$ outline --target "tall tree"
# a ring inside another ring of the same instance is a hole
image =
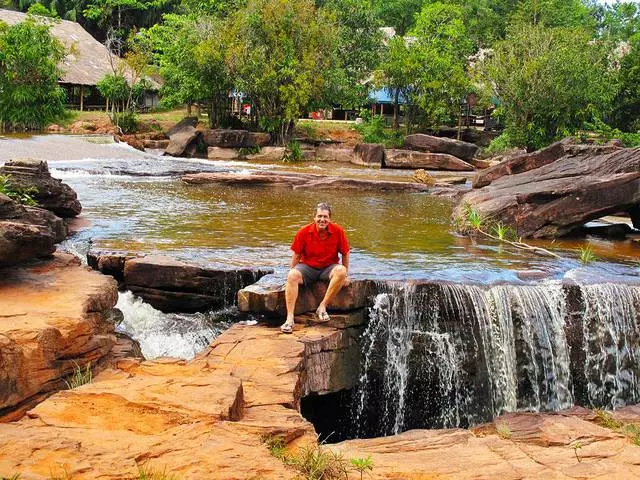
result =
[[[367,81],[379,64],[383,45],[379,19],[373,14],[371,0],[328,0],[323,7],[335,16],[338,27],[337,40],[337,62],[329,77],[330,85],[328,102],[338,104],[347,107],[359,107],[367,102],[369,91],[369,85]]]
[[[533,149],[542,147],[557,139],[570,133],[595,117],[602,118],[607,114],[615,87],[613,83],[608,45],[600,42],[593,42],[590,34],[581,29],[549,28],[539,25],[521,25],[518,30],[513,30],[504,41],[499,42],[490,58],[476,67],[477,79],[486,87],[488,96],[496,98],[500,104],[497,112],[502,115],[506,124],[505,135],[513,146],[524,146]]]
[[[415,25],[415,17],[422,7],[423,0],[373,0],[372,6],[375,14],[380,20],[383,25],[389,27],[393,27],[398,35],[404,35]]]
[[[596,24],[596,20],[592,15],[592,11],[586,3],[582,0],[520,0],[515,11],[510,18],[510,22],[516,30],[522,25],[542,25],[548,27],[583,28],[595,30]]]
[[[632,132],[640,132],[640,32],[629,40],[630,49],[628,53],[622,58],[618,73],[618,89],[613,104],[613,110],[611,118],[611,122],[613,126],[623,131]]]
[[[249,0],[247,7],[239,10],[233,16],[233,26],[227,33],[231,45],[227,55],[227,63],[238,78],[236,88],[249,96],[257,110],[261,127],[273,135],[277,143],[285,143],[291,134],[296,121],[305,109],[319,99],[326,98],[326,90],[330,85],[330,73],[336,69],[337,26],[334,18],[323,9],[316,9],[313,0]]]
[[[25,21],[10,26],[0,21],[0,128],[16,130],[37,130],[64,115],[65,92],[57,83],[62,73],[58,66],[65,54],[63,46],[50,33],[50,24],[28,17]]]

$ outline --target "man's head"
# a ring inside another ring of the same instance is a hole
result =
[[[331,208],[329,204],[325,203],[320,203],[316,205],[314,218],[314,222],[318,230],[325,230],[331,221]]]

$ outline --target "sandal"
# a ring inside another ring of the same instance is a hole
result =
[[[330,317],[326,311],[327,310],[322,310],[324,311],[316,312],[317,318],[318,323],[325,323],[329,321],[330,319]]]
[[[284,324],[280,326],[280,328],[281,332],[287,334],[291,334],[293,330],[293,326],[291,323],[285,322]]]

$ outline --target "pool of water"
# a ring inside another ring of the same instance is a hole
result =
[[[611,275],[637,273],[638,244],[630,241],[616,242],[594,238],[530,242],[559,252],[561,260],[533,255],[484,238],[473,239],[455,234],[449,224],[453,200],[421,193],[338,191],[308,191],[283,188],[187,185],[180,181],[180,174],[203,171],[242,173],[262,170],[322,173],[346,177],[409,181],[412,171],[372,169],[345,164],[309,163],[294,165],[278,163],[176,159],[151,152],[141,153],[125,145],[108,144],[92,139],[53,135],[18,139],[0,139],[0,161],[17,156],[29,156],[48,159],[53,176],[61,179],[75,189],[83,206],[83,215],[91,226],[73,235],[70,242],[91,243],[100,248],[164,254],[194,262],[217,266],[268,266],[284,274],[290,258],[289,244],[298,228],[311,221],[314,205],[323,200],[333,206],[333,219],[345,228],[352,247],[351,274],[355,277],[394,278],[422,278],[485,283],[518,282],[525,278],[540,279],[540,275],[527,276],[520,272],[541,271],[549,278],[561,277],[580,266],[577,250],[588,244],[599,258],[590,268]]]

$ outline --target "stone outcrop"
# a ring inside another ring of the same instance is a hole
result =
[[[112,276],[119,282],[124,282],[124,273],[125,261],[144,256],[140,254],[131,254],[127,252],[102,250],[90,248],[87,254],[87,262],[88,266],[95,270],[99,271],[104,274]]]
[[[353,152],[353,157],[350,163],[372,167],[382,167],[384,160],[385,152],[384,145],[380,144],[374,144],[360,143],[355,146]]]
[[[478,150],[478,146],[471,143],[440,137],[422,134],[413,134],[405,137],[403,146],[407,149],[433,153],[439,153],[448,154],[468,162],[474,157]]]
[[[64,387],[64,379],[79,366],[84,367],[89,363],[94,365],[109,352],[116,341],[113,331],[113,324],[106,320],[117,300],[117,286],[114,280],[80,266],[79,261],[71,255],[57,254],[53,260],[3,269],[0,278],[0,418],[11,420],[54,391]]]
[[[283,280],[275,276],[265,276],[261,280],[238,291],[238,309],[242,312],[251,312],[282,316],[286,315],[286,309]],[[352,280],[347,287],[342,289],[328,306],[329,310],[349,311],[363,308],[366,304],[369,291],[369,282],[364,280]],[[295,310],[296,314],[314,311],[324,296],[328,282],[316,282],[309,288],[301,286]]]
[[[164,150],[169,146],[170,140],[166,139],[147,139],[142,142],[145,149],[159,149]]]
[[[234,304],[237,290],[255,282],[269,271],[246,269],[214,269],[191,265],[168,257],[154,256],[127,259],[124,263],[124,286],[135,294],[141,297],[155,308],[164,312],[185,312],[204,311]]]
[[[238,150],[231,148],[213,147],[209,146],[207,150],[207,158],[214,160],[237,160],[241,157]]]
[[[315,149],[315,161],[325,161],[345,163],[349,163],[353,162],[354,156],[354,149],[345,147],[337,146],[330,144],[329,145],[321,144]]]
[[[585,223],[617,212],[632,211],[640,204],[640,149],[621,149],[614,147],[573,146],[567,154],[543,166],[517,174],[502,176],[483,188],[465,194],[453,214],[453,221],[458,225],[465,225],[465,208],[472,207],[486,222],[499,221],[514,228],[521,237],[552,238],[568,234],[581,228]],[[568,148],[557,144],[554,149]]]
[[[540,150],[530,153],[523,153],[519,155],[509,156],[499,163],[488,168],[477,174],[472,183],[473,188],[481,188],[490,184],[497,179],[507,175],[514,175],[536,169],[554,162],[559,159],[568,155],[595,154],[603,154],[610,153],[621,148],[615,144],[602,146],[590,145],[576,145],[574,138],[567,138]]]
[[[165,150],[165,155],[168,155],[178,157],[188,152],[188,148],[196,142],[201,133],[195,128],[198,122],[197,118],[193,117],[187,117],[175,125],[168,133],[169,139],[169,143]]]
[[[274,187],[287,187],[295,189],[341,190],[382,191],[404,191],[413,192],[428,191],[433,195],[455,196],[460,192],[446,184],[437,183],[434,188],[421,183],[360,179],[298,173],[282,173],[263,171],[257,173],[242,174],[220,173],[207,173],[188,174],[181,177],[183,182],[194,185],[212,184],[245,186],[250,185]]]
[[[67,234],[67,228],[62,220],[49,211],[35,207],[25,207],[16,203],[7,196],[0,194],[0,266],[14,265],[30,259],[52,255],[56,248],[55,244],[63,240]]]
[[[262,148],[258,153],[247,155],[245,158],[248,160],[253,160],[275,162],[281,161],[286,152],[286,147],[267,146]]]
[[[82,208],[75,191],[58,179],[52,178],[46,161],[25,158],[11,160],[5,163],[0,169],[0,175],[10,175],[9,182],[13,188],[26,189],[32,187],[38,190],[31,195],[40,207],[51,211],[61,218],[78,216]]]
[[[470,171],[474,170],[474,166],[466,162],[449,154],[439,153],[418,152],[410,150],[387,149],[381,165],[385,168],[409,169],[447,170],[456,171]]]
[[[333,447],[347,458],[365,458],[370,456],[374,465],[371,478],[385,479],[400,478],[409,480],[446,478],[466,480],[486,478],[520,479],[524,480],[551,479],[599,478],[604,475],[608,478],[621,480],[640,476],[640,468],[637,464],[638,453],[631,442],[620,433],[593,423],[593,414],[581,408],[560,415],[519,413],[506,415],[485,426],[471,430],[454,429],[444,430],[412,430],[398,435],[373,439],[351,440],[338,444]],[[640,417],[634,413],[629,416],[636,425]]]
[[[246,130],[218,129],[212,129],[203,131],[203,137],[205,142],[209,147],[230,148],[236,149],[240,148],[263,147],[269,145],[271,138],[268,133],[260,132],[250,132]]]

